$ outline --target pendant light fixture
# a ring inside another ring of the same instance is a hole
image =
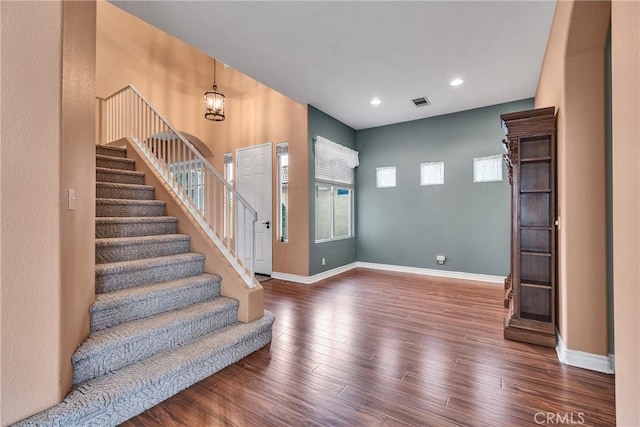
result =
[[[206,108],[204,117],[209,120],[214,121],[221,121],[225,120],[225,95],[218,91],[216,81],[216,61],[214,57],[214,80],[212,89],[205,92],[204,96],[205,100],[205,106]]]

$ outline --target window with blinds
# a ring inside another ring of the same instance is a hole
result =
[[[493,155],[495,156],[490,156],[473,159],[473,182],[495,182],[504,180],[502,172],[503,166],[503,155]]]
[[[315,161],[315,166],[316,170],[315,175],[316,181],[330,182],[351,185],[354,183],[354,169],[349,167],[344,162],[334,161],[326,157],[320,157],[316,156]]]
[[[376,170],[376,188],[391,188],[396,187],[396,167],[377,167]]]
[[[315,142],[315,241],[318,243],[348,238],[352,238],[354,234],[354,188],[354,169],[358,164],[358,152],[318,136]]]
[[[427,163],[420,163],[420,186],[439,185],[444,185],[444,162],[429,162]]]

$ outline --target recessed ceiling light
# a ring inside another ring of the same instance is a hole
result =
[[[381,100],[377,98],[373,98],[375,99],[371,100],[371,104],[373,105],[377,105],[381,104]]]
[[[463,84],[464,81],[462,79],[456,78],[457,79],[453,79],[450,83],[450,85],[456,87],[454,86],[458,86],[462,84]]]

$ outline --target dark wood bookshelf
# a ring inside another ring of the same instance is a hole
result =
[[[509,311],[505,321],[504,336],[509,339],[552,347],[556,346],[556,263],[556,126],[555,107],[545,108],[501,115],[507,138],[502,142],[507,150],[505,161],[509,169],[509,180],[512,187],[511,196],[511,271],[505,296]]]

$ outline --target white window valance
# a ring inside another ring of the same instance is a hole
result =
[[[315,137],[315,174],[316,180],[327,182],[353,185],[354,179],[354,168],[359,165],[358,152],[319,136]]]
[[[347,147],[333,142],[321,136],[317,136],[315,143],[315,154],[329,161],[337,161],[344,162],[348,167],[353,168],[357,167],[359,165],[358,152]]]

